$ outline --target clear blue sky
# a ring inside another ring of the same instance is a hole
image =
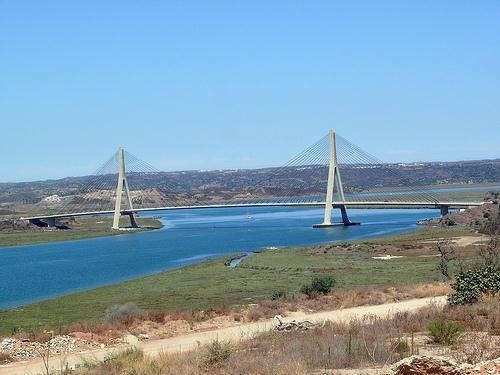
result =
[[[500,158],[500,2],[487,0],[371,1],[140,1],[112,0],[49,1],[0,0],[0,182],[52,178],[91,173],[111,155],[119,145],[161,169],[207,169],[280,165],[318,139],[332,127],[343,136],[383,160],[400,161]]]

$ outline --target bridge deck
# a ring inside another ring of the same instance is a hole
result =
[[[351,208],[391,208],[395,209],[414,208],[434,208],[438,209],[444,206],[451,208],[464,208],[483,205],[486,202],[402,202],[360,201],[358,202],[333,202],[332,205],[335,209],[344,206]],[[258,203],[244,203],[222,204],[202,205],[180,206],[170,206],[151,208],[139,208],[132,210],[122,210],[121,213],[126,214],[133,212],[158,211],[165,211],[195,209],[222,208],[268,207],[321,207],[325,206],[325,202],[260,202]],[[84,216],[104,214],[113,214],[114,210],[104,210],[102,211],[95,211],[48,215],[39,216],[23,217],[20,219],[29,220],[69,217]]]

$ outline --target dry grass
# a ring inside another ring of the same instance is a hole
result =
[[[470,333],[470,332],[463,335],[460,341],[459,345],[457,345],[452,353],[452,355],[458,363],[464,363],[475,364],[483,361],[500,357],[500,338],[488,334],[483,332],[477,333]]]
[[[0,365],[9,363],[13,361],[12,357],[9,354],[5,353],[0,353]]]
[[[31,342],[35,342],[44,343],[48,342],[50,340],[51,336],[47,331],[32,331],[27,333],[23,332],[20,333],[16,335],[17,338],[21,340],[27,340]]]
[[[259,309],[262,317],[270,317],[278,313],[283,315],[288,311],[295,311],[299,310],[310,311],[319,311],[370,305],[385,304],[415,298],[421,298],[446,295],[452,292],[449,283],[441,282],[435,282],[436,283],[418,284],[412,286],[392,287],[373,289],[353,290],[342,292],[336,292],[325,295],[315,295],[314,298],[309,298],[303,295],[294,296],[289,298],[281,298],[274,301],[266,301],[256,307],[252,307],[252,310]],[[253,316],[257,314],[253,311]]]
[[[162,323],[164,322],[166,317],[166,313],[164,311],[160,310],[152,310],[147,312],[147,316],[149,320],[153,322]]]
[[[471,305],[458,305],[448,306],[446,310],[446,314],[449,319],[459,323],[465,329],[469,331],[478,331],[487,332],[491,335],[500,335],[500,295],[494,296],[486,296],[480,301]]]
[[[237,343],[213,342],[194,351],[178,354],[162,354],[153,358],[136,351],[120,353],[108,359],[102,364],[77,371],[77,375],[99,375],[103,374],[118,375],[133,374],[140,375],[159,374],[200,375],[205,374],[224,375],[249,374],[260,375],[283,374],[289,375],[314,373],[320,370],[332,370],[346,368],[380,367],[394,362],[403,357],[418,353],[427,340],[420,340],[417,345],[414,336],[425,337],[426,327],[438,317],[457,322],[467,331],[453,347],[446,347],[450,354],[460,362],[476,363],[500,354],[494,350],[499,347],[500,342],[499,337],[491,335],[487,330],[499,306],[499,299],[487,298],[477,304],[457,307],[449,307],[442,310],[436,306],[431,305],[414,313],[398,313],[386,318],[380,318],[368,315],[347,323],[329,322],[305,332],[272,332],[261,334],[251,339]],[[474,323],[478,315],[484,318],[480,326]]]
[[[212,374],[216,375],[243,374],[268,375],[275,374],[305,374],[317,369],[357,368],[367,365],[381,365],[395,361],[406,355],[406,351],[396,350],[394,343],[407,338],[414,328],[412,324],[416,317],[411,314],[399,314],[392,318],[383,319],[371,316],[367,316],[359,320],[353,320],[349,324],[329,323],[308,332],[267,333],[237,344],[220,343],[215,342],[188,353],[171,355],[163,354],[153,359],[147,356],[133,352],[115,356],[96,368],[84,370],[80,373],[87,375],[114,374],[134,374],[141,375],[158,373],[165,374]],[[418,320],[423,322],[426,316],[430,317],[437,313],[432,306],[419,314]]]
[[[451,294],[453,291],[448,282],[436,282],[434,283],[422,284],[418,284],[414,286],[409,288],[408,292],[412,298],[422,298],[438,296],[447,295]]]
[[[152,310],[135,314],[125,314],[103,322],[79,322],[58,329],[58,334],[70,334],[74,332],[89,333],[98,342],[110,343],[127,333],[134,331],[146,321],[150,321],[159,324],[165,324],[171,322],[187,322],[189,331],[195,329],[198,323],[225,316],[230,317],[238,316],[238,319],[232,319],[233,322],[252,322],[264,319],[269,319],[278,314],[285,316],[287,312],[301,310],[309,312],[390,303],[412,298],[419,298],[449,294],[451,290],[448,283],[441,282],[426,284],[419,284],[407,287],[391,287],[366,290],[354,290],[342,292],[336,292],[325,295],[317,295],[311,298],[301,294],[273,300],[264,301],[257,305],[241,307],[214,309],[207,311],[175,311],[169,314],[162,310]],[[47,336],[40,331],[32,331],[27,333],[17,333],[17,337],[30,339],[30,341],[44,342],[48,340]],[[492,325],[493,329],[498,329],[498,322]]]

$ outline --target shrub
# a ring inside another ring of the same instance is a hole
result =
[[[253,307],[249,309],[246,314],[246,318],[250,321],[257,321],[263,317],[261,312],[257,307]]]
[[[391,346],[393,351],[398,354],[399,354],[401,358],[405,357],[408,353],[409,354],[411,349],[407,341],[402,339],[403,338],[398,338],[397,340],[393,341]]]
[[[11,356],[9,354],[0,352],[0,365],[5,364],[12,362],[13,362],[13,360]]]
[[[463,330],[461,326],[457,323],[446,319],[442,317],[438,317],[431,322],[428,326],[427,329],[433,341],[433,342],[442,344],[449,345],[453,344],[459,337]]]
[[[454,221],[452,218],[447,217],[442,221],[442,225],[445,226],[452,226],[456,225],[455,219]]]
[[[452,304],[467,304],[477,302],[483,294],[492,294],[500,292],[500,267],[484,266],[479,268],[460,273],[456,278],[456,281],[451,286],[455,293],[449,296],[448,301]]]
[[[329,275],[324,275],[326,276],[314,277],[310,284],[306,284],[301,287],[300,292],[310,297],[314,296],[316,294],[328,294],[334,286],[336,281],[333,276]]]
[[[486,212],[486,213],[482,216],[488,220],[484,220],[481,224],[481,228],[478,230],[482,233],[485,233],[491,235],[496,235],[500,234],[500,207],[499,210],[495,213],[490,214]]]
[[[129,318],[135,316],[140,315],[144,312],[133,303],[127,303],[122,305],[115,305],[110,308],[106,311],[105,319],[110,322],[120,321],[124,318]]]
[[[137,362],[144,358],[144,354],[142,350],[134,347],[135,348],[128,348],[122,351],[110,353],[105,357],[103,362],[106,364],[115,363]]]
[[[311,285],[312,284],[304,284],[300,289],[300,291],[301,293],[306,295],[309,297],[315,296],[314,295],[315,293]]]
[[[232,350],[230,343],[222,341],[216,340],[207,345],[201,357],[200,366],[203,368],[208,368],[219,367],[228,360],[231,354]]]
[[[272,301],[273,300],[276,300],[284,298],[286,298],[287,294],[285,290],[284,289],[280,289],[272,292],[270,297]]]
[[[147,314],[148,319],[151,321],[159,323],[163,323],[165,319],[166,314],[164,311],[160,310],[149,310]]]

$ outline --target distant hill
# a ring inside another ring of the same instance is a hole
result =
[[[244,197],[251,198],[281,196],[286,190],[287,196],[302,195],[325,194],[328,167],[321,165],[307,165],[290,167],[274,168],[196,171],[184,171],[149,173],[131,173],[128,177],[131,190],[153,190],[160,201],[183,199],[197,202],[232,199]],[[345,191],[355,193],[387,187],[405,188],[441,184],[475,184],[500,182],[500,159],[490,160],[447,162],[388,164],[382,165],[341,165],[341,174]],[[18,183],[0,183],[0,214],[23,211],[20,206],[44,203],[44,199],[53,195],[64,197],[78,197],[89,193],[89,188],[95,176],[69,177],[61,179]],[[97,189],[113,191],[116,185],[116,175],[99,176],[103,181]],[[97,193],[94,200],[100,199]]]

